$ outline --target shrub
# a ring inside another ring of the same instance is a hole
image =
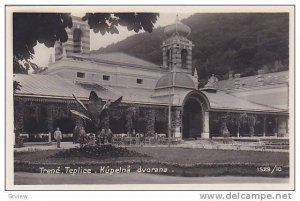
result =
[[[78,148],[78,147],[63,151],[61,151],[54,156],[59,157],[79,157],[98,158],[122,157],[138,157],[147,156],[146,154],[142,154],[135,151],[131,151],[125,148],[120,147],[116,147],[112,145],[108,144],[109,145],[87,145],[80,148]]]
[[[14,133],[15,137],[15,143],[14,147],[17,148],[23,147],[24,145],[24,139],[20,136],[20,132],[16,129]]]

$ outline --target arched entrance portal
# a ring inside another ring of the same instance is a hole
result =
[[[192,99],[187,100],[184,106],[183,111],[183,120],[182,118],[183,124],[183,138],[194,138],[201,137],[201,134],[203,130],[203,125],[202,109],[199,102],[195,99],[190,98]]]
[[[182,125],[182,138],[185,139],[190,138],[194,138],[194,139],[202,137],[203,138],[209,138],[209,114],[207,111],[209,108],[209,102],[205,94],[200,91],[196,90],[193,90],[186,95],[183,101],[182,108],[183,106]]]

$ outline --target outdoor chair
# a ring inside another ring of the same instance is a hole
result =
[[[166,137],[158,137],[158,144],[166,144],[167,142],[167,141]]]
[[[122,146],[122,138],[120,137],[113,137],[112,140],[112,144],[120,146],[121,144]]]
[[[144,140],[145,145],[146,144],[150,144],[148,145],[153,144],[155,143],[155,141],[154,137],[146,137]]]

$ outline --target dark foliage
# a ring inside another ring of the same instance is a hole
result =
[[[201,14],[195,14],[181,21],[192,28],[192,32],[188,38],[195,44],[193,51],[193,65],[197,68],[199,78],[204,80],[214,73],[221,79],[227,78],[229,71],[241,73],[242,77],[256,74],[257,70],[262,68],[266,71],[272,72],[277,71],[288,70],[289,46],[289,17],[288,13],[221,13],[217,14],[213,13],[205,13]],[[166,37],[163,33],[163,28],[159,27],[151,33],[143,33],[129,37],[126,39],[115,44],[110,45],[105,48],[100,48],[97,52],[106,52],[121,51],[152,62],[161,65],[162,63],[162,54],[160,46],[162,42]],[[279,61],[281,65],[274,65],[275,61]]]
[[[68,38],[67,33],[65,29],[67,27],[72,27],[72,20],[70,14],[64,13],[14,13],[13,16],[13,67],[14,73],[27,73],[30,68],[37,69],[37,65],[29,61],[33,58],[34,51],[34,47],[38,42],[43,44],[47,47],[53,47],[56,41],[66,42]]]
[[[14,147],[17,148],[23,147],[24,145],[24,140],[20,135],[20,134],[19,130],[15,130],[14,134],[15,136],[15,143]]]
[[[155,21],[156,22],[159,15],[158,13],[114,13],[113,15],[110,13],[88,13],[82,18],[84,21],[88,20],[88,23],[90,27],[95,33],[99,33],[100,32],[103,36],[106,32],[109,33],[114,34],[114,33],[118,34],[119,32],[117,28],[118,25],[127,27],[128,31],[132,31],[133,29],[137,34],[140,30],[144,30],[148,32],[152,32],[154,25]]]

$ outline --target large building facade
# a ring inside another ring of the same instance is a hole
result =
[[[111,110],[109,116],[109,126],[114,133],[143,133],[147,136],[156,133],[168,133],[169,107],[171,105],[171,133],[172,137],[187,139],[207,138],[225,136],[239,137],[248,136],[265,136],[288,137],[288,72],[283,72],[264,74],[261,70],[258,75],[242,78],[237,74],[226,80],[218,81],[213,75],[204,89],[198,89],[198,81],[197,72],[193,76],[192,57],[193,42],[188,39],[191,29],[177,20],[174,24],[170,25],[165,28],[166,39],[159,48],[162,50],[163,64],[159,66],[150,62],[119,52],[100,54],[90,52],[89,26],[78,18],[73,18],[73,28],[67,30],[69,40],[65,43],[55,43],[55,60],[50,59],[48,69],[40,74],[21,75],[17,73],[13,78],[23,86],[14,95],[14,121],[16,129],[24,133],[44,133],[53,132],[56,127],[60,127],[63,133],[72,133],[75,124],[84,124],[89,133],[87,123],[71,114],[69,109],[77,109],[73,94],[87,104],[90,91],[95,91],[103,102],[123,96],[122,104]]]

